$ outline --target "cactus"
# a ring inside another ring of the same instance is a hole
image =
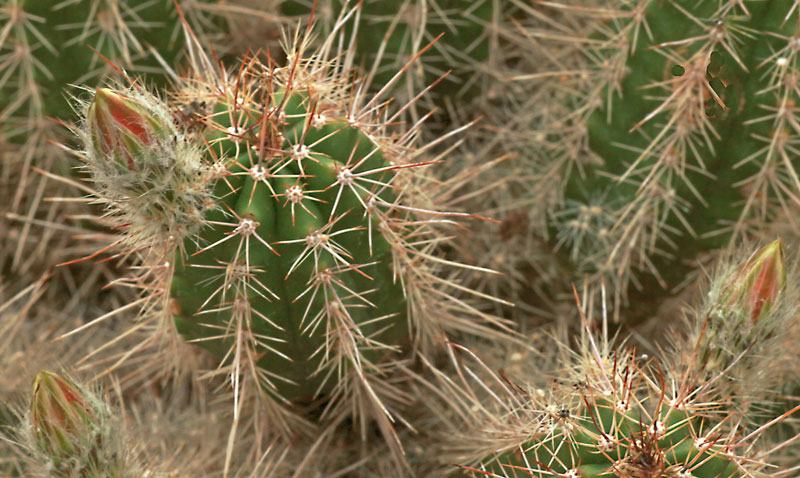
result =
[[[61,179],[89,197],[38,203],[54,191],[55,173],[32,194],[27,166],[57,161],[70,146],[40,150],[48,116],[72,117],[53,102],[32,107],[33,93],[16,94],[18,63],[0,73],[1,122],[0,191],[22,191],[3,218],[23,227],[3,228],[0,292],[0,476],[214,476],[245,478],[315,476],[457,476],[594,478],[789,477],[797,469],[798,326],[794,219],[797,187],[792,170],[796,11],[784,0],[464,1],[320,1],[315,14],[325,34],[315,35],[307,19],[312,1],[293,0],[271,10],[255,0],[181,0],[182,19],[201,30],[180,32],[175,15],[147,25],[152,46],[188,41],[187,64],[174,63],[174,49],[159,52],[175,86],[167,91],[160,80],[119,76],[98,86],[94,76],[75,95],[73,120],[83,170]],[[69,27],[49,29],[54,17],[18,15],[38,9],[101,18],[83,5],[169,11],[171,2],[70,1],[49,5],[28,0],[1,6],[0,59],[19,40],[71,33]],[[710,287],[692,297],[689,313],[670,315],[658,287],[694,282],[698,262],[722,255],[717,248],[752,237],[768,242],[779,229],[783,238],[714,269]],[[432,105],[473,114],[491,110],[501,115],[471,138],[468,152],[449,146],[462,136],[429,128],[417,110]],[[20,412],[15,400],[36,370],[59,370],[57,363],[114,392],[113,403],[79,383],[50,372],[38,373],[32,404]],[[459,225],[476,198],[502,222],[470,221],[469,227],[497,227],[487,248]],[[621,318],[668,317],[624,342],[609,338],[636,323],[610,324],[608,296]],[[76,259],[53,269],[50,288],[18,282],[49,252],[53,260]],[[58,99],[68,72],[63,57],[39,47],[54,78],[45,91]],[[32,244],[40,223],[59,244],[76,245],[74,235],[90,232],[91,242],[55,250],[43,239],[30,259],[17,244]],[[301,31],[284,37],[285,54],[272,51],[280,14],[298,21]],[[580,275],[586,278],[577,308],[554,293]],[[487,314],[489,310],[523,319],[518,328],[534,346],[508,340],[509,323]],[[529,296],[512,312],[494,294]],[[513,269],[504,277],[450,258],[465,262]],[[452,67],[455,72],[422,95],[416,94]],[[557,332],[543,333],[538,324],[557,318]],[[83,202],[93,202],[101,218],[88,215]],[[575,329],[566,317],[578,315],[585,326]],[[119,28],[145,27],[137,18]],[[442,31],[445,35],[409,64]],[[549,303],[527,293],[538,288]],[[484,89],[491,77],[507,79]],[[118,287],[100,289],[98,279]],[[231,63],[232,50],[245,56]]]
[[[673,361],[671,369],[690,369],[693,363],[702,364],[702,369],[693,372],[697,394],[716,394],[715,400],[724,396],[730,409],[736,410],[744,416],[743,427],[757,424],[764,408],[774,410],[773,401],[780,401],[778,390],[790,391],[798,381],[794,372],[792,348],[797,328],[795,321],[797,297],[795,284],[786,284],[796,265],[785,262],[783,241],[776,240],[756,251],[741,263],[719,267],[704,304],[695,314],[699,319],[690,323],[686,336],[673,337]],[[706,387],[705,382],[712,382],[714,386]]]
[[[27,0],[6,0],[0,6],[0,149],[0,230],[0,274],[24,274],[28,271],[43,272],[42,258],[54,250],[65,250],[69,244],[64,237],[54,238],[48,227],[58,215],[82,214],[71,204],[52,202],[43,207],[44,198],[65,195],[63,184],[43,178],[41,170],[64,176],[73,176],[68,155],[55,143],[69,140],[59,122],[70,123],[76,120],[68,95],[77,92],[76,85],[98,85],[105,77],[132,78],[147,72],[147,82],[163,86],[180,71],[185,39],[182,20],[172,0],[69,0],[65,1]],[[239,27],[240,18],[263,18],[265,14],[243,0],[230,2],[223,6],[208,0],[179,1],[186,21],[194,25],[203,41],[215,41],[220,54],[229,52],[225,35]],[[275,32],[277,20],[269,25]],[[86,227],[86,223],[75,223],[76,227]],[[258,8],[268,8],[262,1]]]
[[[218,182],[215,197],[225,201],[204,219],[217,227],[203,229],[184,246],[188,257],[177,264],[172,286],[178,330],[189,340],[201,340],[222,361],[234,340],[206,341],[252,313],[252,334],[281,340],[256,346],[259,367],[281,396],[292,401],[330,393],[336,384],[333,377],[347,374],[349,357],[359,356],[358,362],[370,363],[391,352],[390,344],[402,343],[408,335],[407,305],[401,283],[394,278],[394,248],[404,249],[400,223],[393,220],[388,212],[397,199],[392,189],[399,168],[389,162],[390,149],[382,146],[347,118],[347,109],[315,94],[311,86],[287,91],[284,86],[272,95],[273,104],[285,117],[285,123],[270,118],[272,132],[254,134],[247,143],[256,147],[261,136],[272,135],[283,139],[266,147],[287,152],[260,166],[250,150],[239,151],[237,164],[230,162],[228,182]],[[255,92],[242,92],[243,105],[240,114],[234,106],[234,98],[220,98],[213,121],[226,131],[248,131],[255,125],[246,116],[256,111]],[[236,138],[224,137],[214,143],[225,158],[237,158]]]
[[[507,74],[510,92],[497,121],[520,126],[506,133],[502,142],[521,157],[529,173],[524,184],[515,185],[505,203],[531,205],[527,216],[532,232],[560,250],[559,260],[572,263],[582,273],[598,274],[610,279],[618,299],[625,300],[632,284],[651,300],[654,290],[674,290],[703,255],[744,239],[769,239],[759,232],[784,211],[791,216],[800,189],[792,153],[795,128],[797,52],[793,42],[797,32],[798,12],[793,1],[752,2],[635,0],[591,5],[580,2],[551,2],[546,6],[553,14],[530,13],[522,34],[530,46],[520,49],[519,62]],[[519,29],[509,33],[518,39]]]
[[[56,476],[106,476],[106,472],[119,469],[115,459],[107,456],[97,449],[110,439],[110,430],[99,423],[104,419],[99,416],[102,410],[84,391],[78,389],[74,383],[51,372],[41,371],[34,379],[30,410],[31,427],[39,451],[50,460]]]
[[[431,106],[447,108],[460,108],[483,91],[485,79],[490,72],[490,52],[495,46],[495,34],[492,27],[498,16],[507,14],[514,5],[496,0],[452,0],[432,2],[425,0],[369,0],[360,4],[358,10],[348,8],[356,3],[349,0],[284,0],[281,5],[282,13],[290,18],[307,17],[316,4],[315,16],[325,33],[331,34],[338,28],[344,15],[352,14],[355,18],[344,23],[344,31],[339,32],[355,53],[353,62],[370,76],[371,89],[377,91],[387,83],[419,53],[423,56],[405,70],[401,81],[394,85],[393,94],[403,101],[414,97],[417,92],[430,85],[435,85],[423,101],[432,101]],[[440,82],[436,83],[446,72],[451,73]],[[438,38],[428,51],[425,47]]]
[[[458,361],[462,381],[441,375],[441,397],[460,406],[462,413],[447,416],[441,451],[445,460],[456,464],[470,476],[590,478],[609,476],[622,478],[645,477],[706,477],[783,476],[774,452],[792,443],[793,438],[784,436],[779,442],[770,442],[769,429],[784,424],[800,405],[779,400],[780,407],[762,416],[740,406],[745,396],[761,406],[782,396],[774,392],[768,374],[786,375],[775,359],[778,355],[796,358],[796,344],[775,338],[795,316],[796,284],[765,294],[762,285],[748,280],[749,271],[767,280],[762,283],[778,283],[785,272],[781,244],[777,240],[734,267],[724,266],[714,279],[708,301],[689,322],[689,341],[682,332],[663,356],[651,359],[608,339],[608,317],[604,315],[599,323],[583,315],[584,327],[575,350],[561,342],[562,352],[552,357],[541,351],[530,371],[550,368],[555,381],[533,375],[514,383],[503,374],[491,377],[478,388],[488,391],[483,400],[471,381],[489,368],[484,364],[468,372],[470,357]],[[748,330],[735,324],[751,323],[751,292],[772,303],[759,317],[759,323],[771,323],[768,327]],[[723,340],[732,359],[723,364],[704,351],[715,350]],[[462,346],[453,348],[460,356],[469,355]],[[786,282],[793,282],[797,272],[793,267]],[[553,344],[553,340],[542,340],[540,345]],[[720,330],[728,329],[722,341]]]
[[[649,411],[649,416],[642,416],[639,411],[620,411],[616,404],[599,401],[578,408],[575,417],[564,422],[575,428],[565,433],[555,432],[553,437],[521,446],[526,450],[523,456],[513,454],[497,459],[499,466],[489,467],[494,473],[505,473],[509,476],[524,476],[531,471],[553,476],[571,476],[585,478],[613,475],[618,476],[683,476],[727,478],[742,476],[738,471],[736,461],[726,453],[723,440],[702,438],[703,425],[688,414],[674,409],[662,411],[652,419],[654,411]],[[573,412],[559,410],[559,418]]]
[[[366,99],[358,82],[351,93],[349,73],[331,59],[330,44],[315,56],[304,51],[309,39],[298,36],[287,54],[290,65],[280,68],[245,58],[239,69],[187,83],[177,97],[186,107],[173,111],[161,100],[139,88],[97,89],[92,101],[81,104],[85,119],[78,133],[84,145],[84,157],[101,199],[123,233],[117,242],[126,254],[135,254],[142,262],[136,282],[141,283],[148,303],[144,317],[155,309],[171,314],[176,332],[214,355],[222,371],[232,377],[236,402],[254,381],[263,392],[254,392],[272,413],[273,427],[293,434],[279,403],[291,404],[295,411],[321,409],[323,421],[336,424],[349,414],[358,417],[363,438],[370,420],[377,419],[385,436],[397,441],[390,423],[392,404],[404,396],[395,384],[409,354],[435,351],[444,333],[459,331],[499,338],[502,323],[448,294],[466,290],[438,272],[442,266],[460,266],[434,255],[443,238],[441,227],[460,214],[439,211],[423,167],[438,161],[414,146],[415,129],[395,133],[389,128],[394,119],[375,98]]]
[[[52,372],[42,370],[37,373],[33,381],[33,389],[29,401],[28,412],[24,415],[22,424],[15,432],[26,452],[23,468],[26,474],[19,476],[45,476],[54,478],[137,478],[144,476],[163,478],[176,475],[151,466],[151,459],[144,454],[142,443],[148,442],[138,440],[131,431],[136,429],[137,420],[124,421],[119,417],[120,411],[117,407],[110,405],[102,395],[79,383]],[[196,473],[199,468],[187,462],[180,470],[185,473]]]
[[[53,237],[52,231],[44,230],[64,211],[75,213],[74,206],[54,201],[43,207],[44,198],[64,195],[63,185],[42,176],[37,169],[65,176],[72,172],[68,155],[55,143],[66,139],[63,128],[57,121],[70,122],[75,118],[68,97],[71,88],[80,84],[97,84],[103,77],[116,74],[115,67],[130,74],[152,72],[151,81],[165,83],[166,75],[157,75],[161,70],[153,50],[169,64],[175,64],[182,46],[181,25],[171,1],[78,0],[74,1],[6,0],[0,6],[0,71],[0,142],[3,150],[0,154],[0,237],[0,275],[19,274],[20,279],[29,271],[39,275],[53,258],[46,253],[66,249],[67,237]]]

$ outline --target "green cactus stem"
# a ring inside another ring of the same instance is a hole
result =
[[[435,100],[437,106],[443,106],[444,97],[457,103],[480,94],[480,72],[490,55],[491,26],[494,17],[501,9],[494,0],[451,0],[432,2],[424,0],[367,0],[353,13],[359,20],[349,19],[340,31],[346,41],[354,40],[355,62],[365,73],[372,74],[372,86],[376,91],[388,82],[427,45],[439,37],[437,42],[403,74],[403,80],[393,86],[394,94],[405,98],[435,82],[447,72],[452,72],[435,86],[427,97]],[[332,31],[356,3],[348,0],[323,0],[317,3],[315,17],[325,31]],[[289,0],[281,3],[282,12],[289,17],[301,17],[310,14],[313,0]]]
[[[660,477],[731,478],[745,476],[723,446],[712,440],[698,436],[702,429],[697,420],[678,410],[662,411],[656,420],[648,419],[636,410],[620,410],[617,403],[609,403],[600,398],[593,404],[586,400],[574,417],[570,417],[570,410],[558,411],[558,418],[550,418],[554,431],[550,437],[532,441],[521,446],[520,451],[498,458],[490,469],[502,476],[515,477],[528,476],[532,473],[547,477],[594,478],[605,476],[626,477],[649,476]]]
[[[321,423],[337,423],[353,417],[366,441],[370,424],[377,423],[399,464],[405,460],[392,422],[397,404],[411,399],[399,384],[408,381],[406,364],[415,357],[439,350],[446,335],[455,332],[506,339],[505,323],[474,308],[469,301],[457,296],[470,292],[445,272],[450,267],[467,267],[436,255],[456,217],[469,215],[444,211],[437,195],[441,182],[432,179],[426,169],[446,156],[428,157],[430,145],[416,146],[420,123],[405,131],[396,127],[405,106],[393,114],[346,69],[347,59],[327,49],[305,57],[310,37],[298,34],[288,55],[290,65],[278,68],[247,57],[238,69],[187,82],[176,96],[184,105],[170,122],[170,110],[162,101],[139,89],[97,90],[94,101],[81,107],[87,118],[79,132],[85,147],[85,162],[121,234],[116,244],[141,262],[131,281],[141,285],[146,319],[161,337],[180,337],[207,350],[219,365],[214,373],[230,379],[235,407],[246,397],[255,397],[270,420],[271,431],[295,434],[292,424],[316,416]],[[175,368],[181,367],[181,357],[173,356]]]
[[[778,216],[794,216],[800,188],[792,146],[799,132],[796,119],[798,51],[795,47],[798,11],[793,1],[752,2],[635,0],[616,1],[597,9],[575,2],[551,3],[561,24],[526,28],[531,48],[520,55],[531,70],[509,74],[521,88],[509,87],[515,105],[524,91],[541,97],[536,109],[514,106],[507,112],[509,121],[522,122],[538,134],[522,135],[509,130],[508,141],[532,168],[533,184],[521,184],[522,196],[514,193],[513,200],[532,204],[529,216],[539,235],[545,238],[582,272],[608,277],[617,297],[625,297],[633,284],[649,301],[657,290],[670,291],[683,282],[701,256],[740,240],[757,238]],[[578,35],[563,35],[553,28],[572,26]],[[542,43],[552,47],[552,56],[541,56]]]
[[[208,226],[185,244],[188,257],[177,263],[171,291],[181,313],[175,317],[177,328],[188,340],[198,340],[222,361],[236,338],[229,329],[236,315],[251,311],[251,334],[264,339],[253,344],[259,368],[283,397],[291,401],[310,400],[320,393],[329,393],[337,381],[324,371],[332,358],[329,351],[348,346],[337,341],[350,339],[365,361],[372,362],[391,352],[391,348],[373,348],[370,343],[397,344],[408,340],[407,305],[400,281],[395,280],[392,259],[392,246],[382,232],[387,223],[380,220],[371,208],[396,200],[391,187],[396,174],[382,147],[364,131],[344,118],[341,111],[324,110],[308,89],[275,94],[272,105],[280,107],[286,122],[276,124],[275,136],[282,138],[280,149],[288,153],[283,161],[253,165],[251,149],[241,153],[225,178],[217,181],[215,195],[223,202],[207,216]],[[220,126],[230,131],[232,127],[226,112],[231,105],[218,105]],[[236,150],[233,137],[218,142],[227,154]],[[236,125],[245,132],[254,125],[245,118]],[[223,340],[206,340],[223,336]]]

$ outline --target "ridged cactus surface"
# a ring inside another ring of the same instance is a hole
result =
[[[449,150],[434,156],[434,144],[417,146],[420,122],[405,130],[396,121],[406,107],[391,111],[383,100],[369,94],[329,41],[314,54],[307,51],[310,36],[297,33],[283,68],[246,57],[238,68],[226,71],[213,66],[184,81],[171,106],[139,86],[96,89],[92,99],[79,105],[85,119],[76,131],[83,144],[82,155],[98,196],[120,235],[109,247],[137,261],[128,282],[142,293],[140,322],[130,327],[148,331],[137,349],[153,351],[149,368],[177,370],[187,367],[180,354],[166,355],[187,342],[206,349],[216,368],[207,375],[229,381],[235,414],[247,402],[257,409],[242,426],[235,422],[229,445],[233,447],[237,426],[291,437],[317,425],[335,427],[351,419],[365,442],[376,424],[398,465],[405,462],[394,421],[401,407],[413,400],[405,388],[413,375],[408,368],[415,358],[436,353],[450,333],[475,334],[500,340],[507,337],[506,323],[471,306],[470,290],[460,284],[453,272],[468,267],[440,257],[438,249],[448,239],[445,233],[463,213],[447,212],[438,200],[440,182],[432,179],[426,168],[445,159]]]
[[[355,10],[356,2],[341,0],[322,0],[317,3],[315,17],[323,31],[332,31],[337,27],[344,42],[350,42],[355,54],[352,61],[367,74],[374,74],[371,82],[375,91],[381,88],[429,44],[442,35],[418,60],[412,63],[393,87],[394,94],[401,98],[409,98],[426,87],[435,83],[445,73],[450,72],[422,101],[433,100],[436,106],[443,107],[445,96],[456,106],[480,94],[480,85],[489,59],[493,33],[491,29],[494,21],[503,8],[511,8],[510,4],[501,4],[496,0],[451,0],[431,2],[427,0],[366,0]],[[290,18],[307,18],[314,2],[310,0],[287,0],[281,4],[282,13]],[[351,13],[351,18],[342,25],[338,21]]]
[[[276,92],[271,103],[282,116],[270,118],[277,143],[266,146],[281,149],[270,161],[258,162],[252,149],[231,136],[211,141],[226,158],[236,158],[224,180],[217,180],[215,195],[221,201],[207,217],[209,226],[187,242],[187,258],[178,261],[171,289],[181,314],[175,318],[179,331],[191,340],[222,336],[237,314],[250,312],[251,333],[265,339],[254,343],[260,369],[287,399],[311,399],[322,391],[330,391],[337,382],[328,369],[350,354],[361,355],[364,362],[378,359],[407,336],[407,304],[399,277],[395,276],[392,245],[402,247],[393,236],[400,224],[393,224],[379,211],[394,202],[393,182],[396,172],[387,156],[395,153],[382,146],[359,126],[347,121],[347,111],[306,89]],[[257,149],[259,138],[248,133],[257,121],[255,98],[246,96],[240,107],[219,102],[211,119],[226,131],[241,131],[241,142]],[[235,338],[202,342],[222,360]]]
[[[559,251],[561,259],[584,273],[607,277],[617,297],[625,296],[635,286],[651,298],[654,290],[674,290],[706,255],[743,239],[769,240],[760,236],[765,224],[794,216],[800,185],[793,145],[798,132],[796,117],[798,57],[794,42],[798,29],[798,11],[793,1],[748,2],[636,0],[585,5],[581,2],[551,2],[520,20],[523,47],[516,56],[518,62],[506,70],[509,94],[500,114],[510,126],[501,142],[520,158],[507,162],[513,169],[506,174],[525,172],[524,182],[512,183],[508,196],[499,200],[510,213],[525,210],[528,228]]]
[[[603,476],[631,477],[638,476],[665,476],[707,478],[728,478],[744,476],[738,469],[736,462],[727,456],[724,446],[701,436],[703,426],[689,415],[676,409],[664,410],[657,414],[650,410],[647,417],[639,409],[627,409],[630,405],[623,401],[611,403],[598,398],[597,402],[579,405],[576,416],[570,417],[571,410],[558,411],[558,418],[551,418],[553,428],[558,429],[558,420],[563,420],[566,431],[554,431],[553,436],[521,445],[522,452],[515,452],[499,458],[493,468],[500,476],[523,477],[539,471],[545,476],[568,476],[578,478],[595,478]]]

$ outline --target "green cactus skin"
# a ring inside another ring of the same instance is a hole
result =
[[[138,0],[123,2],[116,0],[85,0],[58,2],[43,0],[10,0],[0,11],[0,18],[5,20],[4,35],[0,36],[0,50],[8,61],[0,88],[0,119],[17,114],[30,118],[52,117],[65,119],[74,116],[64,90],[68,85],[91,84],[114,70],[102,58],[130,71],[155,73],[161,69],[148,48],[153,47],[169,64],[173,64],[181,45],[177,15],[171,2]],[[21,130],[9,131],[4,134],[16,135],[26,133]],[[150,81],[156,81],[159,77],[153,74]]]
[[[95,86],[102,77],[110,75],[119,76],[104,58],[133,78],[146,71],[154,83],[166,84],[162,67],[151,52],[151,46],[168,64],[175,65],[182,46],[181,26],[172,1],[150,0],[4,0],[0,5],[0,141],[3,151],[0,157],[0,252],[0,274],[10,276],[32,268],[42,268],[42,259],[54,250],[66,249],[63,238],[55,239],[39,227],[30,227],[33,221],[49,222],[70,206],[52,204],[47,209],[41,206],[43,196],[63,196],[63,185],[47,180],[32,170],[36,167],[62,176],[75,175],[65,151],[51,142],[64,139],[66,130],[57,121],[72,123],[75,119],[68,95],[78,93],[74,86],[84,84]],[[61,245],[47,249],[46,244],[52,241]]]
[[[581,478],[725,478],[781,476],[785,457],[773,453],[791,442],[789,436],[777,434],[770,427],[789,429],[789,417],[800,409],[772,387],[792,382],[793,371],[786,371],[780,362],[794,358],[796,345],[778,336],[777,330],[789,332],[796,317],[797,269],[785,267],[783,243],[779,239],[755,251],[724,262],[714,274],[704,304],[685,316],[687,328],[675,332],[670,345],[652,359],[608,337],[609,316],[605,312],[600,319],[583,316],[584,327],[574,346],[567,345],[567,333],[541,339],[537,352],[526,351],[533,363],[526,367],[520,353],[514,370],[488,376],[481,387],[489,393],[477,400],[473,382],[479,375],[474,370],[491,370],[483,363],[474,368],[475,355],[457,361],[458,377],[471,377],[458,383],[447,376],[448,391],[442,395],[475,414],[456,413],[467,420],[444,420],[450,428],[442,449],[447,462],[456,463],[471,476]],[[554,344],[561,352],[543,351]]]
[[[375,426],[386,441],[394,464],[405,467],[404,451],[393,421],[415,399],[403,388],[411,379],[409,369],[414,360],[439,351],[450,332],[506,340],[509,330],[507,322],[478,310],[460,295],[471,291],[458,283],[451,268],[472,268],[441,257],[437,254],[456,218],[471,215],[443,210],[450,191],[428,174],[426,166],[440,162],[449,151],[430,157],[434,144],[418,145],[421,122],[402,130],[397,120],[408,105],[392,112],[380,97],[365,94],[366,85],[353,76],[346,53],[335,49],[334,37],[313,53],[307,53],[313,32],[297,33],[286,54],[290,64],[280,68],[249,56],[235,69],[226,72],[211,66],[186,79],[174,97],[179,105],[170,106],[149,92],[135,87],[98,88],[93,101],[79,104],[84,119],[75,132],[83,143],[82,158],[119,237],[111,247],[136,261],[128,280],[142,292],[140,321],[132,327],[146,333],[141,353],[152,352],[149,370],[194,371],[207,366],[186,361],[179,351],[187,343],[207,349],[202,361],[217,364],[204,378],[224,380],[231,387],[218,398],[249,414],[233,424],[228,443],[232,450],[238,432],[249,429],[290,438],[319,426],[328,434],[348,420],[359,430],[363,442],[368,441]],[[206,56],[196,61],[213,65]]]
[[[360,7],[360,23],[356,26],[354,21],[348,21],[344,27],[344,38],[349,41],[357,27],[355,38],[355,63],[368,73],[375,68],[372,84],[380,89],[422,49],[439,36],[444,35],[405,74],[405,81],[395,84],[394,90],[418,91],[435,82],[447,72],[452,70],[449,76],[435,86],[428,97],[435,99],[440,106],[442,97],[465,101],[480,93],[477,79],[481,64],[487,61],[490,51],[490,35],[488,28],[498,8],[494,0],[451,0],[432,2],[424,0],[366,0]],[[344,7],[354,7],[356,2],[339,0],[323,0],[317,5],[316,18],[328,30],[332,30]],[[281,3],[282,12],[289,17],[301,17],[310,13],[313,0],[289,0]],[[380,53],[380,62],[376,63]]]
[[[714,478],[742,477],[735,462],[726,455],[722,447],[696,439],[699,430],[693,420],[677,410],[662,412],[660,421],[654,424],[634,411],[621,412],[614,404],[599,402],[582,406],[580,414],[569,423],[575,428],[571,433],[556,433],[551,437],[522,445],[523,453],[509,454],[498,458],[490,469],[501,476],[514,477],[530,476],[530,471],[540,472],[542,477],[596,478],[607,476],[626,478],[640,476]]]
[[[289,151],[305,144],[311,151],[309,156],[287,164],[276,177],[255,183],[252,176],[236,175],[254,167],[248,152],[239,154],[239,163],[225,180],[216,182],[216,194],[224,203],[207,216],[208,223],[231,223],[231,215],[258,223],[255,233],[270,246],[250,237],[249,262],[253,292],[248,295],[249,307],[270,321],[252,316],[252,333],[264,337],[282,337],[280,342],[267,342],[270,347],[256,347],[259,368],[269,377],[280,377],[286,380],[272,380],[280,396],[293,401],[310,398],[330,391],[336,381],[321,372],[328,357],[319,352],[325,347],[326,323],[313,323],[325,309],[331,294],[342,299],[354,324],[364,335],[385,343],[398,343],[407,335],[406,304],[401,284],[393,278],[391,247],[380,232],[380,223],[370,216],[365,217],[364,205],[370,203],[369,193],[360,190],[357,197],[346,187],[341,191],[337,180],[348,165],[357,164],[349,170],[354,174],[391,167],[380,148],[366,133],[340,119],[329,119],[319,128],[309,125],[313,112],[307,91],[294,91],[286,99],[283,109],[287,122],[279,128],[283,138],[283,150]],[[243,258],[239,241],[231,239],[207,250],[203,249],[230,236],[230,227],[209,227],[186,243],[187,259],[178,263],[172,285],[172,293],[182,313],[174,318],[178,329],[189,341],[217,336],[232,322],[233,310],[194,315],[208,306],[204,304],[220,286],[220,263],[232,263]],[[308,236],[321,231],[338,245],[335,257],[331,250],[319,249],[309,255]],[[200,342],[221,360],[226,356],[234,338]],[[306,290],[326,274],[342,282],[321,288],[316,295]],[[295,203],[287,197],[288,190],[300,183],[308,197]],[[374,361],[387,351],[363,350],[364,360]],[[388,184],[395,173],[388,171],[368,176]],[[391,188],[375,194],[388,203],[394,200]],[[234,153],[233,141],[227,138],[227,153]],[[223,113],[222,127],[231,128]],[[247,129],[253,125],[241,122],[239,128]],[[281,102],[281,95],[275,95],[276,104]]]
[[[541,57],[532,46],[531,68],[539,68],[526,83],[529,91],[545,91],[535,111],[515,111],[532,119],[531,127],[541,133],[511,140],[526,147],[540,182],[526,185],[534,205],[532,224],[548,224],[538,231],[583,271],[611,277],[618,296],[625,296],[631,283],[644,290],[649,300],[656,290],[670,290],[686,278],[691,262],[701,254],[743,239],[752,239],[781,213],[791,216],[800,188],[792,146],[798,131],[794,108],[799,92],[792,85],[799,65],[794,43],[797,25],[794,1],[751,2],[631,0],[603,5],[597,21],[582,2],[555,3],[566,24],[585,25],[578,36],[558,34],[551,26],[529,30],[530,37],[556,49],[551,58]]]

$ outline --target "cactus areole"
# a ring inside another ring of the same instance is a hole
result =
[[[330,392],[341,373],[346,373],[348,360],[378,361],[407,336],[406,305],[400,280],[395,280],[392,247],[383,234],[390,226],[378,212],[381,205],[395,201],[389,184],[395,175],[382,147],[354,121],[348,121],[344,110],[317,103],[309,90],[286,92],[273,93],[270,112],[258,117],[255,104],[229,98],[219,100],[207,122],[217,125],[208,139],[217,173],[214,196],[218,203],[207,212],[205,228],[185,242],[185,254],[177,260],[171,288],[177,329],[187,340],[196,342],[223,361],[237,362],[232,350],[246,350],[254,355],[264,387],[288,401],[305,402]]]

